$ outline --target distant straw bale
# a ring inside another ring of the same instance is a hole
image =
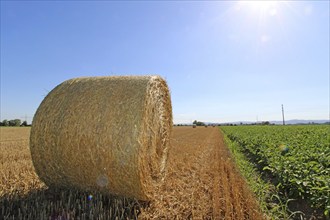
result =
[[[93,77],[72,79],[64,82],[51,91],[41,103],[34,117],[30,137],[30,148],[34,166],[39,177],[50,187],[65,188],[77,188],[83,190],[95,190],[107,194],[114,194],[144,200],[150,200],[157,187],[164,181],[166,163],[169,147],[169,140],[172,127],[172,111],[170,95],[166,82],[160,76],[112,76],[110,77]]]

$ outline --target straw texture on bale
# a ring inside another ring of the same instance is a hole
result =
[[[34,167],[41,180],[51,187],[68,188],[74,188],[97,191],[107,194],[114,194],[144,200],[150,200],[156,189],[163,182],[169,145],[169,141],[172,125],[172,111],[170,95],[166,82],[160,76],[111,76],[105,77],[76,78],[64,82],[52,90],[41,103],[34,117],[30,137],[30,148]]]

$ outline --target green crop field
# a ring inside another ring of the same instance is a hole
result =
[[[322,210],[326,216],[329,216],[330,208],[330,125],[298,125],[296,126],[222,126],[221,128],[225,135],[233,142],[237,143],[242,150],[248,157],[252,161],[254,161],[259,171],[268,175],[270,180],[276,187],[284,192],[289,198],[307,201],[314,209]]]

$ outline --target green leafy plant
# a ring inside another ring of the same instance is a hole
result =
[[[330,130],[328,125],[301,125],[297,126],[238,126],[234,127],[228,126],[223,126],[222,129],[229,139],[239,144],[243,151],[252,157],[260,172],[271,174],[279,189],[286,192],[289,198],[301,198],[309,201],[313,208],[324,210],[325,216],[329,216],[330,208]]]

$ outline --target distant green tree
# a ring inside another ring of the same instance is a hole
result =
[[[2,121],[2,126],[9,126],[9,121],[5,119],[5,120]]]
[[[193,123],[194,124],[197,126],[205,126],[205,123],[195,120]]]
[[[19,119],[13,119],[15,120],[10,120],[9,122],[9,126],[20,126],[21,124],[21,120]]]
[[[28,126],[27,121],[23,121],[21,125],[22,126]]]

